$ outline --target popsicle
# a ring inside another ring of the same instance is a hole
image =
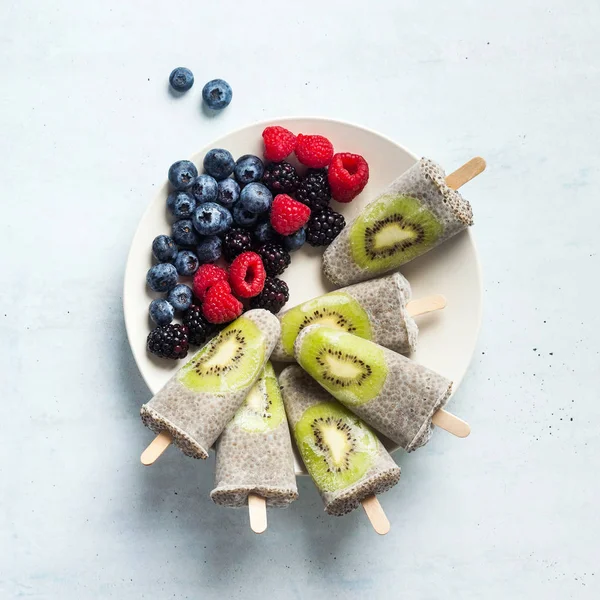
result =
[[[316,484],[325,505],[325,511],[331,515],[339,516],[349,513],[363,503],[366,510],[377,504],[375,496],[388,490],[399,482],[400,470],[371,429],[355,415],[334,399],[297,365],[291,365],[283,370],[279,379],[285,408],[297,446],[307,470]],[[385,519],[379,533],[387,533],[390,524]]]
[[[431,296],[411,302],[411,288],[409,283],[399,272],[384,277],[346,287],[305,302],[278,315],[281,323],[281,337],[272,354],[272,359],[281,362],[294,362],[293,349],[295,340],[299,332],[306,327],[313,324],[321,324],[341,329],[370,340],[402,354],[413,352],[417,343],[418,328],[413,316],[442,308],[446,305],[443,296]]]
[[[370,279],[396,268],[425,253],[473,224],[471,205],[455,190],[484,170],[486,162],[480,158],[473,159],[447,178],[441,167],[430,160],[423,158],[395,180],[376,199],[369,203],[353,221],[349,223],[326,250],[323,256],[323,272],[334,285],[343,286]]]
[[[187,455],[196,458],[206,458],[211,447],[235,413],[258,378],[280,335],[279,320],[267,310],[255,309],[247,312],[226,327],[181,368],[150,401],[141,408],[142,422],[158,435],[142,455],[142,464],[152,464],[172,441]]]
[[[252,501],[263,507],[258,509],[262,514],[261,519],[266,529],[265,507],[286,507],[298,497],[291,439],[279,386],[272,364],[268,362],[244,401],[217,441],[216,448],[215,488],[211,491],[211,498],[217,504],[230,507],[250,506],[251,520],[253,515]],[[256,529],[251,521],[251,526]]]
[[[409,452],[427,443],[431,435],[434,416],[447,402],[452,390],[452,382],[431,370],[395,352],[346,332],[318,325],[305,328],[299,335],[295,344],[295,355],[298,362],[318,383],[338,400],[372,427]],[[469,433],[468,425],[453,415],[445,412],[439,414],[446,420],[456,419],[457,435],[463,437]]]

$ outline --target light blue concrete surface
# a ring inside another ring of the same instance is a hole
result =
[[[80,2],[41,0],[0,5],[0,167],[2,183],[0,329],[4,421],[0,444],[0,599],[243,598],[584,599],[600,597],[599,261],[600,185],[600,6],[596,0],[558,0],[354,2],[250,3],[220,2]],[[343,519],[328,518],[309,479],[300,480],[301,498],[286,512],[271,511],[267,535],[250,534],[246,513],[223,510],[210,503],[213,461],[201,465],[172,450],[152,469],[141,468],[138,454],[151,438],[138,419],[138,408],[148,397],[126,342],[120,299],[126,253],[138,220],[173,159],[191,155],[210,140],[249,122],[279,115],[320,115],[352,121],[382,132],[415,151],[453,166],[478,153],[488,159],[489,171],[470,186],[485,282],[485,315],[476,357],[452,405],[474,428],[464,443],[442,434],[415,455],[396,455],[403,468],[403,483],[381,499],[394,527],[385,539],[375,535],[359,511]],[[202,82],[215,77],[229,79],[235,92],[231,107],[213,119],[198,107]],[[187,96],[175,99],[167,91],[168,73],[179,64],[193,69],[197,83]]]

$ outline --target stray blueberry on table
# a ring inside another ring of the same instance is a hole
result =
[[[235,162],[230,152],[224,149],[217,148],[209,150],[204,159],[203,164],[206,173],[212,176],[218,181],[226,178],[233,173]]]
[[[190,187],[198,175],[197,169],[191,161],[187,160],[180,160],[173,164],[169,169],[168,174],[168,178],[172,186],[177,190],[183,190]]]
[[[160,262],[173,262],[178,254],[177,246],[172,238],[164,234],[158,236],[153,240],[152,249],[153,256]]]
[[[225,207],[230,208],[238,201],[240,194],[240,186],[233,178],[227,178],[218,182],[218,192],[217,201]]]
[[[148,271],[146,280],[149,287],[156,292],[168,292],[177,284],[178,276],[176,269],[171,263],[160,263],[159,264],[152,266]]]
[[[258,220],[258,215],[257,215],[246,210],[240,202],[238,201],[233,207],[232,213],[234,222],[241,227],[250,228],[254,226]]]
[[[205,264],[215,262],[220,258],[222,250],[222,239],[215,235],[202,238],[196,248],[196,253],[200,264]]]
[[[271,206],[273,200],[273,196],[267,187],[261,183],[253,182],[245,186],[241,192],[239,202],[242,207],[249,212],[256,214],[267,212]]]
[[[174,308],[167,300],[160,298],[159,299],[155,299],[150,303],[149,310],[150,317],[155,324],[159,326],[168,325],[174,319]]]
[[[196,207],[196,201],[192,195],[185,191],[175,190],[168,195],[167,202],[167,207],[173,216],[178,219],[190,218]]]
[[[183,219],[173,223],[171,236],[176,243],[181,246],[195,246],[198,242],[198,238],[191,219]]]
[[[179,92],[186,92],[193,86],[194,78],[192,71],[184,67],[178,67],[172,71],[169,77],[169,83],[173,89]]]
[[[177,284],[169,293],[167,299],[176,311],[186,311],[190,306],[192,302],[192,291],[190,287],[184,284]]]
[[[197,207],[193,217],[193,223],[196,230],[199,234],[209,236],[224,233],[231,225],[232,221],[232,217],[228,210],[222,206],[213,202],[207,202]]]
[[[234,174],[236,179],[241,186],[243,186],[253,182],[258,181],[262,178],[264,171],[264,165],[261,159],[254,155],[247,154],[239,158],[236,163],[234,170]]]
[[[188,277],[193,275],[197,270],[199,266],[199,260],[195,254],[189,250],[181,250],[178,254],[175,260],[174,265],[179,275]]]
[[[198,203],[213,202],[217,200],[218,192],[218,185],[216,180],[210,175],[203,174],[197,177],[196,177],[191,186],[191,192]]]
[[[208,107],[213,110],[220,110],[228,106],[232,99],[232,90],[229,84],[225,81],[221,79],[214,79],[205,84],[202,91],[203,100]]]

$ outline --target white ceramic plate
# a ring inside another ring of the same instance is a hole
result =
[[[417,351],[410,357],[455,381],[454,391],[458,388],[471,360],[480,326],[482,297],[480,268],[475,244],[470,231],[465,231],[427,254],[413,261],[400,270],[412,284],[413,298],[442,293],[447,298],[447,308],[418,319],[420,332]],[[215,147],[227,148],[235,158],[248,153],[262,156],[262,131],[269,124],[282,124],[294,132],[326,135],[337,151],[358,153],[364,156],[370,167],[370,180],[363,192],[350,204],[332,203],[334,209],[344,214],[348,222],[390,182],[416,162],[417,157],[402,146],[375,132],[344,122],[312,118],[290,118],[258,123],[238,130],[212,142],[191,159],[201,169],[203,157],[208,150]],[[144,214],[133,239],[127,262],[124,285],[124,316],[129,343],[139,369],[152,394],[157,392],[182,363],[158,359],[146,352],[146,338],[151,326],[148,315],[148,304],[156,296],[145,284],[146,273],[152,264],[151,243],[158,234],[170,234],[170,225],[165,202],[169,189],[167,180]],[[291,266],[281,275],[291,289],[287,308],[332,290],[321,274],[321,250],[306,245],[292,256]],[[461,165],[448,165],[448,172]],[[297,462],[297,472],[302,472],[301,464]]]

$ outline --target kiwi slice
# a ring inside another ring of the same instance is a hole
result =
[[[367,314],[356,300],[347,294],[338,292],[334,292],[306,302],[287,311],[281,318],[282,331],[281,336],[281,342],[286,352],[293,356],[294,350],[294,343],[299,333],[306,327],[313,324],[320,324],[349,332],[366,339],[372,339],[372,333],[369,319]]]
[[[382,196],[379,200],[364,209],[352,225],[349,232],[349,241],[353,259],[362,268],[380,271],[394,268],[403,264],[422,254],[433,247],[443,233],[443,226],[429,210],[416,198],[400,194]]]
[[[349,405],[360,405],[373,399],[379,394],[385,382],[388,373],[383,349],[374,343],[345,332],[321,326],[317,326],[306,332],[296,357],[301,366],[329,392],[337,399]]]
[[[284,418],[284,407],[278,382],[272,364],[268,362],[257,381],[251,389],[243,404],[236,413],[233,421],[242,429],[251,433],[264,433],[278,427]]]
[[[345,488],[360,480],[367,472],[372,465],[378,452],[378,440],[370,428],[343,406],[335,402],[324,402],[312,406],[303,413],[294,430],[296,442],[306,468],[319,488],[324,491],[333,491]]]
[[[204,346],[179,372],[179,378],[182,384],[190,389],[200,392],[219,392],[223,393],[238,390],[247,386],[256,378],[263,365],[266,345],[264,336],[255,323],[249,319],[240,317],[224,329]]]

